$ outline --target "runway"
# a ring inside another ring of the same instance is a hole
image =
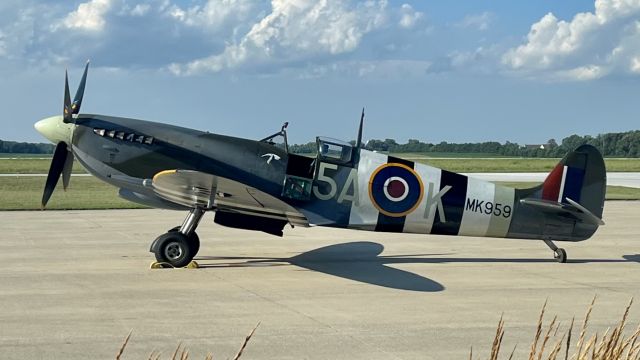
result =
[[[220,227],[207,215],[197,230],[203,243],[198,257],[202,269],[149,270],[152,254],[147,251],[152,239],[183,220],[183,212],[150,210],[0,212],[0,357],[8,359],[45,358],[113,358],[130,329],[134,331],[124,359],[147,358],[152,350],[160,350],[167,359],[181,340],[190,350],[190,358],[201,359],[211,350],[216,358],[232,358],[248,332],[261,322],[241,359],[467,359],[472,345],[475,357],[487,358],[498,320],[504,314],[506,333],[503,342],[503,353],[507,353],[517,344],[516,355],[527,355],[542,303],[548,298],[547,321],[557,314],[564,329],[574,316],[580,324],[593,295],[598,297],[589,329],[601,331],[617,322],[631,297],[640,298],[640,202],[617,202],[605,203],[605,226],[590,240],[580,243],[557,243],[566,249],[571,263],[558,265],[543,242],[362,232],[319,228],[286,230],[284,238]],[[628,329],[635,329],[640,318],[640,304],[632,307]]]

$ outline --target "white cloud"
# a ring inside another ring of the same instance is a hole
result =
[[[104,18],[106,14],[112,7],[112,0],[92,0],[80,4],[76,10],[68,14],[62,21],[62,22],[54,27],[54,29],[60,28],[60,25],[70,29],[76,29],[90,31],[102,31],[106,23]]]
[[[551,12],[532,25],[526,43],[507,51],[502,58],[502,62],[510,69],[527,76],[536,75],[569,80],[592,80],[614,73],[637,73],[635,60],[640,54],[640,27],[638,19],[640,12],[640,0],[595,0],[595,12],[577,13],[571,21],[558,20]]]
[[[455,24],[457,27],[464,28],[473,28],[482,31],[487,30],[494,19],[494,14],[486,11],[480,14],[476,14],[468,15],[459,22]]]
[[[4,33],[0,30],[0,57],[2,57],[6,56],[6,42]]]
[[[374,60],[368,61],[339,61],[328,64],[310,66],[298,72],[298,78],[305,79],[323,78],[331,76],[340,77],[351,77],[383,79],[383,78],[404,79],[413,79],[424,75],[432,64],[428,61],[416,60]]]
[[[147,14],[151,9],[151,5],[149,4],[138,4],[131,10],[130,14],[133,16],[143,16]]]
[[[423,18],[424,14],[421,12],[414,10],[411,5],[405,3],[401,6],[400,11],[400,15],[399,26],[403,28],[408,29],[413,28],[418,21]]]
[[[234,68],[249,63],[261,64],[294,62],[307,60],[312,57],[336,55],[353,51],[358,47],[364,35],[383,26],[387,20],[386,8],[387,4],[386,0],[376,1],[368,1],[352,6],[345,2],[337,0],[271,0],[272,11],[254,25],[238,43],[228,45],[222,53],[193,61],[185,65],[175,64],[170,67],[173,72],[179,74],[192,74],[209,71],[216,72],[229,68]]]
[[[168,10],[169,16],[189,26],[203,27],[217,29],[231,21],[236,21],[244,20],[254,7],[256,1],[248,0],[208,0],[204,6],[196,5],[190,8],[184,9],[176,5],[170,6]]]

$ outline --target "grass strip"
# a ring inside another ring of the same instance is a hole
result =
[[[93,177],[72,177],[69,189],[65,192],[60,181],[48,204],[46,209],[67,209],[71,210],[88,209],[117,209],[144,208],[140,205],[121,199],[118,195],[118,189]],[[46,177],[2,177],[0,181],[0,210],[34,210],[41,209],[41,201]]]
[[[91,209],[120,209],[143,208],[143,206],[121,199],[118,195],[118,189],[93,177],[73,177],[69,188],[66,192],[62,190],[62,186],[60,182],[46,209],[66,209],[70,210]],[[40,203],[46,177],[2,177],[0,181],[0,210],[37,210],[41,208]],[[640,189],[617,186],[608,186],[606,200],[640,200]],[[507,182],[501,182],[502,185],[519,188],[533,187],[539,183],[523,182],[519,183]]]
[[[520,158],[430,158],[422,157],[417,154],[398,154],[398,156],[411,160],[455,172],[550,172],[560,159]],[[18,159],[0,159],[0,174],[24,174],[47,173],[50,165],[50,159],[20,158]],[[612,172],[640,172],[640,159],[617,159],[605,159],[607,171]],[[73,173],[84,173],[85,171],[76,160],[73,169]]]
[[[640,200],[640,189],[636,188],[627,187],[621,186],[607,186],[605,200]],[[530,188],[541,184],[537,182],[496,182],[496,183],[504,186],[511,187],[518,189]]]

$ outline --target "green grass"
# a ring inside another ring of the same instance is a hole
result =
[[[51,159],[49,159],[19,158],[21,159],[0,159],[0,174],[29,174],[48,173],[51,161]],[[86,172],[76,160],[73,167],[73,173],[84,173]]]
[[[93,177],[72,177],[69,189],[65,192],[60,181],[47,205],[47,209],[101,209],[124,208],[144,208],[140,205],[121,199],[118,195],[118,189]],[[40,209],[43,190],[46,177],[2,177],[0,181],[0,210],[31,210]]]
[[[120,198],[116,188],[93,177],[72,177],[69,190],[65,193],[60,182],[49,202],[46,209],[110,209],[143,208],[139,205]],[[40,203],[46,177],[1,177],[0,182],[0,210],[35,210],[41,208]],[[640,200],[640,189],[617,186],[608,186],[606,200]],[[534,187],[537,183],[524,182],[520,183],[499,183],[506,186],[521,188]]]
[[[640,200],[640,189],[636,188],[627,187],[621,186],[607,186],[606,195],[606,200]],[[541,183],[535,182],[495,182],[498,184],[518,189],[529,188],[539,185]]]
[[[520,158],[494,158],[490,159],[484,158],[465,159],[457,158],[427,158],[422,154],[397,154],[398,156],[440,168],[455,172],[550,172],[560,159]],[[47,173],[50,165],[50,159],[36,159],[24,158],[22,159],[0,159],[0,173],[13,173],[24,174]],[[614,172],[636,172],[640,171],[640,159],[625,159],[614,158],[605,160],[607,171]],[[76,160],[74,164],[74,173],[84,173],[85,171]]]
[[[417,159],[440,158],[509,158],[509,156],[491,153],[455,153],[433,152],[426,153],[395,153],[389,154],[398,157],[408,159]]]
[[[51,158],[53,154],[32,154],[12,153],[0,153],[0,159],[5,158]]]
[[[507,158],[485,159],[478,159],[415,159],[415,161],[451,171],[456,172],[550,172],[561,159],[520,158]],[[640,159],[605,159],[607,171],[612,172],[636,172],[640,171]]]

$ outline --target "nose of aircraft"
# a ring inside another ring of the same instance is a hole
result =
[[[34,124],[34,128],[41,134],[50,141],[55,144],[62,141],[66,142],[67,144],[71,144],[71,142],[73,131],[73,124],[69,123],[63,123],[63,116],[51,116],[53,117],[46,118],[39,121]]]

